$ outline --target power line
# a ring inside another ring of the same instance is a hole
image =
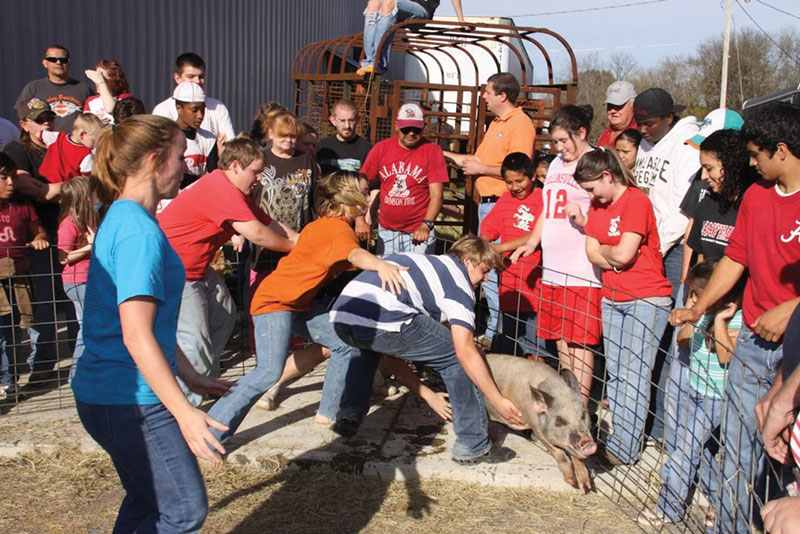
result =
[[[764,33],[767,37],[775,46],[781,52],[795,63],[800,65],[800,61],[799,61],[793,56],[781,47],[764,28],[759,25],[755,20],[745,9],[740,0],[736,0],[736,3],[745,14],[756,26],[760,30]]]
[[[559,11],[535,13],[523,14],[517,14],[509,15],[509,17],[517,18],[526,17],[541,16],[556,15],[589,12],[628,7],[637,6],[666,2],[668,0],[647,0],[649,1],[633,2],[622,4],[606,6]]]
[[[761,0],[757,0],[755,1],[763,5],[781,13],[794,18],[800,20],[800,16],[795,15],[765,2]]]

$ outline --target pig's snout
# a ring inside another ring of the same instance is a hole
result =
[[[570,443],[577,454],[580,458],[584,459],[594,454],[597,449],[597,445],[593,439],[590,436],[576,432],[570,433]]]

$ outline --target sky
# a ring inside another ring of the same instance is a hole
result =
[[[545,2],[534,0],[501,0],[490,2],[483,0],[461,0],[465,16],[505,16],[513,18],[516,25],[548,28],[562,35],[572,46],[580,66],[582,57],[594,52],[602,58],[616,49],[633,55],[639,67],[653,66],[666,57],[692,53],[698,44],[723,34],[725,26],[725,0],[561,0],[557,2]],[[734,0],[733,7],[733,28],[756,27],[747,14],[768,33],[789,26],[800,28],[800,0]],[[436,14],[451,15],[455,13],[450,1],[442,0]],[[552,12],[594,9],[603,8],[583,12],[556,14]],[[558,54],[567,55],[554,50],[553,60],[557,62]],[[769,6],[785,11],[790,14],[781,13]]]

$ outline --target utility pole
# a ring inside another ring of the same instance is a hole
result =
[[[733,0],[726,0],[726,20],[723,47],[722,70],[720,101],[720,107],[725,108],[726,106],[728,70],[730,43],[730,35],[732,15]]]

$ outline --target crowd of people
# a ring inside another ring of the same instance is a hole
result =
[[[50,44],[41,61],[48,76],[25,85],[15,106],[21,133],[0,151],[1,326],[3,396],[21,398],[56,380],[55,301],[72,303],[65,311],[78,330],[69,377],[83,426],[111,456],[127,493],[116,520],[119,531],[198,531],[209,508],[196,457],[221,467],[226,444],[254,405],[273,405],[281,385],[328,361],[316,422],[347,438],[356,434],[369,409],[371,388],[378,365],[452,422],[456,440],[451,457],[461,465],[505,461],[504,452],[489,440],[486,401],[511,424],[522,424],[520,408],[500,393],[483,359],[483,349],[535,358],[548,353],[577,376],[587,407],[598,379],[604,382],[609,423],[603,453],[611,463],[631,465],[639,461],[647,435],[661,442],[667,456],[658,500],[638,520],[656,526],[683,520],[694,482],[716,507],[708,519],[718,532],[745,532],[759,507],[747,491],[752,481],[766,480],[767,455],[784,464],[800,456],[800,423],[794,423],[800,396],[800,221],[800,110],[784,103],[765,106],[744,119],[733,110],[717,109],[698,121],[660,87],[637,92],[627,80],[610,85],[605,103],[609,126],[594,140],[591,107],[567,105],[557,109],[547,125],[551,154],[535,151],[537,130],[520,105],[520,83],[510,72],[490,75],[481,96],[493,118],[474,154],[461,154],[426,138],[425,103],[409,102],[397,107],[393,135],[373,146],[358,134],[359,110],[349,99],[330,103],[330,137],[273,101],[258,109],[250,130],[237,135],[225,104],[206,95],[204,59],[190,52],[176,58],[173,93],[148,114],[117,61],[103,60],[85,74],[91,85],[70,78],[69,50]],[[222,380],[220,358],[236,324],[236,298],[210,264],[228,241],[236,251],[249,251],[249,269],[236,271],[250,307],[256,366],[237,382]],[[436,256],[436,226],[448,182],[457,170],[473,180],[480,235],[465,235]],[[798,524],[800,507],[785,500],[760,511],[770,532]],[[380,25],[417,2],[375,2],[367,6],[366,25]],[[447,393],[432,391],[406,362],[427,366],[442,376]],[[490,311],[483,331],[475,317],[480,285]],[[25,362],[18,344],[26,328],[34,350]],[[384,64],[387,58],[374,48],[361,69]],[[731,485],[732,491],[719,495],[713,476]],[[646,423],[652,407],[663,428]]]

